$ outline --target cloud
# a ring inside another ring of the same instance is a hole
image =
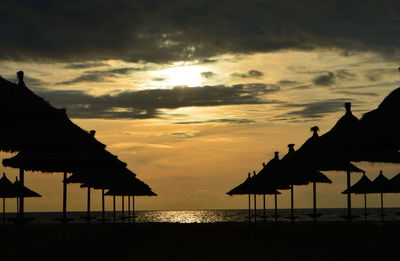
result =
[[[211,106],[272,103],[265,98],[268,94],[277,92],[281,89],[275,85],[271,85],[260,83],[252,83],[248,84],[238,84],[231,86],[218,85],[214,86],[194,87],[175,87],[171,89],[154,89],[134,91],[126,91],[111,95],[92,96],[82,91],[70,90],[42,90],[39,94],[56,106],[66,108],[70,117],[77,118],[105,118],[109,119],[122,118],[151,118],[160,117],[161,114],[160,109],[173,109],[182,107],[201,106]]]
[[[127,61],[164,63],[173,61],[190,60],[207,61],[218,55],[225,54],[244,54],[292,49],[301,50],[312,50],[323,48],[341,50],[342,54],[363,51],[371,51],[379,53],[388,58],[397,59],[399,51],[398,17],[400,2],[390,1],[390,9],[385,1],[328,1],[310,0],[307,5],[300,1],[288,0],[277,1],[273,0],[258,1],[254,0],[222,0],[217,2],[206,0],[190,1],[170,0],[139,1],[121,0],[116,3],[108,1],[97,1],[95,6],[91,0],[71,1],[64,0],[56,1],[44,0],[39,3],[27,0],[3,2],[0,9],[0,31],[7,32],[0,42],[0,59],[73,62],[98,61],[109,59],[118,59]]]
[[[277,118],[285,118],[285,120],[301,119],[315,119],[322,118],[324,115],[329,114],[334,112],[343,111],[343,104],[346,102],[352,101],[352,99],[342,99],[332,99],[323,101],[319,101],[305,104],[287,104],[283,106],[286,108],[300,108],[300,109],[286,113]]]
[[[233,123],[240,124],[251,123],[255,122],[254,120],[246,119],[239,119],[228,118],[224,119],[215,119],[200,121],[195,121],[177,122],[173,123],[176,124],[195,124],[212,123]]]
[[[330,72],[329,72],[326,74],[317,76],[312,79],[312,81],[315,85],[326,86],[330,86],[335,84],[336,82],[336,77],[334,73]]]
[[[121,68],[105,70],[95,70],[87,71],[83,74],[73,79],[66,81],[60,82],[57,84],[67,85],[79,83],[84,82],[102,82],[113,81],[109,78],[117,77],[129,74],[134,72],[147,70],[147,68],[145,67],[128,67],[124,68]]]
[[[200,73],[202,77],[209,79],[215,77],[217,74],[213,72],[209,71],[205,72],[202,72]]]
[[[249,70],[248,72],[244,73],[232,73],[231,76],[237,78],[259,78],[263,76],[264,74],[262,72],[255,70]]]
[[[87,62],[85,63],[75,63],[69,64],[65,66],[64,67],[64,68],[69,69],[85,69],[99,67],[105,66],[109,66],[108,64],[101,62]]]

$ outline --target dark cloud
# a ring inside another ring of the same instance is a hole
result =
[[[386,1],[310,0],[306,3],[294,0],[222,0],[217,2],[210,0],[187,1],[175,0],[167,1],[163,0],[141,1],[121,0],[113,1],[69,0],[52,1],[48,0],[39,1],[21,0],[19,1],[3,1],[0,7],[0,31],[4,32],[0,46],[0,59],[48,61],[72,61],[77,62],[113,59],[139,62],[143,61],[160,63],[181,60],[207,60],[214,56],[228,53],[233,54],[237,53],[244,54],[292,49],[303,50],[314,50],[318,48],[325,48],[341,50],[343,54],[359,51],[372,51],[384,54],[389,58],[396,58],[399,48],[400,36],[397,32],[399,27],[400,1]]]
[[[353,96],[368,96],[372,97],[379,96],[379,94],[374,92],[361,92],[345,91],[336,91],[335,93],[348,95]]]
[[[304,119],[315,119],[322,118],[324,115],[344,110],[342,105],[346,102],[352,101],[352,99],[330,99],[332,100],[320,101],[304,104],[287,104],[283,106],[286,108],[299,108],[299,109],[284,114],[277,118],[283,118],[293,120],[299,120],[299,118]]]
[[[262,72],[255,70],[249,70],[248,72],[244,73],[234,73],[230,74],[234,77],[239,78],[259,78],[263,76],[264,74]]]
[[[102,82],[111,81],[113,80],[109,78],[117,77],[129,74],[138,71],[143,71],[147,69],[144,67],[134,68],[129,67],[127,68],[121,68],[106,70],[92,70],[84,72],[85,73],[71,80],[60,82],[57,84],[67,85],[79,83],[84,82]]]
[[[164,81],[167,79],[163,77],[157,77],[152,79],[154,81]]]
[[[69,69],[85,69],[98,67],[105,66],[109,66],[108,64],[100,62],[88,62],[86,63],[75,63],[69,64],[65,66],[64,67],[64,68]]]
[[[336,77],[334,73],[332,72],[328,72],[327,74],[316,76],[316,77],[312,79],[312,81],[315,85],[326,86],[330,86],[336,83]]]
[[[205,72],[201,72],[201,76],[208,79],[215,77],[217,74],[213,72],[209,71]]]
[[[299,82],[290,80],[280,80],[282,81],[278,81],[277,84],[277,85],[282,86],[290,86],[294,85],[299,84]]]
[[[215,86],[193,87],[175,87],[171,89],[155,89],[135,91],[126,91],[111,95],[93,96],[81,91],[72,91],[48,90],[38,93],[57,107],[65,107],[71,117],[76,118],[150,118],[159,117],[161,113],[159,109],[173,109],[181,107],[200,106],[214,106],[229,105],[252,104],[261,104],[274,102],[266,99],[266,95],[279,91],[279,87],[275,85],[270,85],[259,83],[253,83],[249,84],[239,84],[231,86],[225,86],[221,85]]]
[[[216,119],[201,121],[192,121],[176,122],[173,124],[195,124],[212,123],[234,123],[238,124],[251,123],[255,122],[254,120],[244,119],[239,119],[229,118],[227,119]]]

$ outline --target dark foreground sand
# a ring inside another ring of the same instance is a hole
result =
[[[84,224],[69,224],[64,229],[62,225],[39,225],[29,224],[25,226],[22,238],[15,225],[9,225],[1,227],[0,260],[134,260],[387,260],[392,259],[398,261],[400,252],[400,224],[395,222],[386,223],[382,226],[377,223],[371,223],[367,225],[363,223],[353,224],[350,230],[346,222],[341,223],[319,223],[315,232],[312,223],[295,223],[293,227],[288,223],[282,223],[277,225],[260,223],[256,225],[238,224],[126,224],[111,225],[92,224],[88,227]]]

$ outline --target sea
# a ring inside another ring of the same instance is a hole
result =
[[[230,223],[255,222],[264,222],[264,213],[262,209],[258,209],[255,216],[253,209],[250,214],[247,209],[226,209],[222,210],[146,210],[134,211],[134,223]],[[352,214],[354,217],[353,221],[362,221],[381,222],[382,218],[387,221],[400,221],[400,208],[384,208],[382,217],[380,208],[368,208],[366,216],[364,208],[352,208]],[[325,208],[323,209],[318,209],[318,222],[346,222],[347,208]],[[61,212],[26,212],[25,217],[32,219],[31,223],[60,223]],[[309,222],[313,221],[312,215],[312,209],[294,209],[295,222]],[[82,223],[87,222],[87,212],[68,212],[67,217],[70,223]],[[290,222],[290,209],[278,209],[278,222]],[[133,220],[133,213],[130,220],[127,211],[123,212],[119,211],[115,214],[116,222],[128,222]],[[90,214],[92,218],[91,223],[102,222],[102,215],[101,211],[92,211]],[[274,210],[268,209],[265,213],[265,222],[275,222],[275,214]],[[114,222],[114,215],[112,211],[105,211],[105,218],[110,222]],[[16,217],[16,213],[6,213],[6,220],[9,222]]]

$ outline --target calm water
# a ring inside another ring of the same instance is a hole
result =
[[[208,223],[241,222],[248,222],[248,210],[190,210],[186,211],[135,211],[135,222],[142,223]],[[342,216],[347,215],[347,209],[319,209],[317,212],[323,214],[317,219],[320,221],[346,221]],[[58,223],[57,219],[61,217],[61,213],[57,212],[40,212],[36,213],[26,213],[26,216],[34,218],[34,223]],[[400,208],[384,208],[384,219],[389,221],[400,221]],[[312,209],[295,209],[294,215],[299,218],[295,220],[299,222],[306,221],[312,221],[312,218],[308,215],[312,213]],[[82,217],[86,217],[86,212],[68,212],[68,218],[73,219],[71,223],[80,223],[87,222]],[[369,208],[367,217],[369,221],[381,221],[380,208]],[[284,222],[289,222],[290,209],[278,209],[279,221]],[[351,214],[360,216],[354,220],[364,221],[364,209],[353,208]],[[273,210],[266,210],[266,220],[272,222],[275,220],[272,216],[274,214]],[[91,222],[100,222],[96,220],[101,219],[101,212],[93,211],[92,216],[97,217]],[[257,210],[257,220],[263,221],[263,210]],[[106,218],[112,221],[113,217],[113,212],[106,212]],[[121,222],[122,213],[117,211],[117,221]],[[7,213],[6,217],[11,218],[15,217],[15,213]],[[252,212],[252,220],[254,220],[254,212]],[[124,215],[127,216],[127,211]]]

